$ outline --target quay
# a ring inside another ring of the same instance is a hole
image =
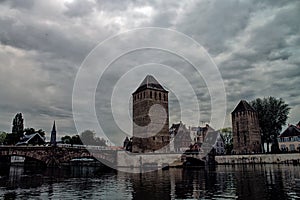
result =
[[[300,153],[290,153],[288,154],[259,154],[239,155],[228,155],[216,156],[215,159],[216,164],[222,165],[223,164],[227,165],[230,164],[300,164]]]

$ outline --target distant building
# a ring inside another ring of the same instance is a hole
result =
[[[45,142],[45,138],[43,137],[38,133],[33,133],[35,134],[25,135],[21,138],[21,140],[15,145],[43,145],[47,142]]]
[[[191,135],[192,138],[195,144],[196,142],[200,147],[203,142],[204,142],[206,135],[209,131],[214,131],[214,129],[212,129],[207,123],[205,127],[199,127],[201,126],[195,127],[189,127],[189,128]]]
[[[198,139],[198,142],[194,144],[200,147],[200,151],[205,154],[211,153],[212,149],[216,155],[220,155],[225,154],[225,149],[224,140],[222,136],[219,131],[215,131],[213,128],[208,125],[204,126],[206,127],[199,127],[200,129],[198,130],[201,130],[198,135],[201,135],[198,138],[202,138],[200,140]]]
[[[220,132],[219,131],[215,131],[217,135],[215,142],[215,144],[213,146],[217,155],[221,155],[225,154],[225,145],[224,140]]]
[[[246,101],[242,99],[231,114],[232,120],[233,142],[233,149],[234,153],[242,154],[245,153],[256,153],[261,152],[261,140],[259,124],[257,113],[255,109]]]
[[[289,127],[287,129],[282,132],[278,138],[279,147],[282,152],[287,152],[300,151],[300,120],[299,122],[296,126],[294,125],[289,125]]]
[[[180,121],[180,123],[176,124],[172,124],[172,125],[169,130],[170,135],[171,139],[170,146],[170,151],[175,152],[183,152],[189,149],[192,142],[193,141],[190,135],[190,133],[189,129],[187,129],[185,125]]]
[[[168,97],[168,91],[165,90],[153,76],[147,75],[135,92],[132,94],[133,104],[133,131],[132,148],[132,152],[153,152],[158,150],[163,151],[162,149],[164,146],[164,151],[168,151],[167,146],[170,140],[169,129]],[[152,108],[156,109],[155,112],[150,113]]]

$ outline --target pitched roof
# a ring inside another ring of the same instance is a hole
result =
[[[251,111],[255,112],[255,109],[245,100],[241,100],[239,103],[232,112],[233,113],[244,111]]]
[[[159,83],[152,75],[147,75],[140,85],[137,89],[133,94],[137,93],[138,92],[142,91],[146,89],[151,89],[167,92]]]
[[[300,136],[300,129],[293,125],[291,125],[284,131],[283,131],[279,137],[281,138],[286,137]]]
[[[31,140],[36,137],[40,138],[42,142],[43,142],[45,143],[45,139],[38,133],[33,133],[35,134],[25,135],[24,136],[21,140],[21,141],[16,144],[17,145],[28,144],[30,141]]]

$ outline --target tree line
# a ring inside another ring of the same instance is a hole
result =
[[[0,144],[10,145],[14,145],[18,143],[25,135],[31,135],[37,133],[42,137],[43,137],[45,141],[45,131],[41,129],[36,130],[35,128],[24,128],[24,120],[22,114],[23,113],[17,113],[15,117],[13,118],[12,127],[12,133],[0,132]],[[72,144],[83,145],[81,144],[89,145],[102,146],[106,146],[106,142],[103,138],[97,137],[96,136],[95,132],[89,130],[85,130],[87,131],[84,131],[79,135],[70,136],[68,135],[61,137],[61,142],[65,144],[69,144],[74,145]]]
[[[90,130],[87,130],[78,135],[71,136],[67,135],[62,137],[61,140],[63,144],[69,144],[74,145],[72,144],[78,145],[82,145],[82,144],[86,145],[103,146],[107,146],[105,139],[98,137],[96,137],[96,133],[95,132]]]

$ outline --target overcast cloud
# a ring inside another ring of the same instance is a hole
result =
[[[246,1],[230,0],[222,1],[214,0],[182,1],[178,2],[160,0],[148,2],[143,1],[65,0],[40,1],[36,0],[0,0],[0,130],[10,132],[12,119],[18,111],[23,113],[26,127],[43,128],[48,134],[51,130],[53,120],[56,120],[59,135],[70,134],[77,134],[73,119],[72,108],[72,95],[75,78],[81,64],[93,48],[101,42],[111,36],[134,28],[151,27],[157,27],[173,29],[183,33],[192,38],[204,47],[218,67],[224,82],[227,100],[226,121],[224,126],[231,126],[230,114],[234,107],[240,99],[252,100],[259,97],[273,96],[285,100],[291,107],[288,123],[297,123],[300,119],[300,93],[298,88],[300,84],[300,1],[268,0],[256,0]],[[113,87],[129,66],[141,65],[145,60],[175,67],[179,73],[187,77],[194,88],[199,102],[201,121],[209,122],[211,115],[210,95],[204,78],[195,72],[192,67],[181,59],[167,52],[151,50],[140,50],[121,57],[112,64],[112,71],[108,70],[105,83]],[[177,93],[170,93],[170,124],[178,122],[180,115],[178,111]],[[131,82],[123,83],[124,87],[131,87],[133,93],[150,69],[148,65],[147,70],[135,72],[141,77],[132,78]],[[109,105],[105,106],[101,105],[101,88],[98,84],[96,95],[97,117],[106,112]],[[168,85],[163,85],[172,92],[172,81],[157,80]],[[165,37],[153,38],[149,37],[151,41],[170,42]],[[121,107],[118,109],[127,112],[130,107],[130,94],[124,101],[128,102],[128,108]],[[172,41],[170,47],[179,47],[185,41]],[[112,47],[107,47],[106,52],[112,54],[117,50]],[[191,126],[196,125],[192,119],[183,122]],[[154,66],[152,74],[158,74],[159,70]],[[192,114],[195,110],[191,108],[185,112]],[[93,128],[93,124],[88,124],[89,120],[88,115],[85,122]],[[124,42],[120,47],[133,44]],[[193,94],[187,94],[186,98],[191,99]],[[129,94],[124,91],[124,95]]]

